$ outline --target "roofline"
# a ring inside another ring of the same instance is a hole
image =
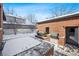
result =
[[[70,18],[74,16],[79,16],[79,12],[75,12],[77,13],[73,13],[60,16],[48,19],[44,21],[38,22],[36,23],[39,24],[46,23],[54,21],[65,18]]]
[[[32,25],[35,26],[32,24],[23,24],[13,23],[9,23],[5,21],[3,21],[3,24],[9,24],[20,25]]]
[[[5,14],[5,16],[9,16],[18,18],[25,19],[25,18],[18,16],[13,15],[9,14]]]

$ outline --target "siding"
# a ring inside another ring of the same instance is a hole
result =
[[[28,33],[30,33],[34,31],[35,30],[35,26],[33,25],[27,25],[15,24],[3,24],[4,31],[3,29],[4,33],[4,35],[15,34]]]
[[[26,22],[26,19],[20,17],[7,14],[6,15],[6,19],[3,24],[3,30],[4,28],[3,32],[4,30],[4,35],[15,34],[24,33],[33,32],[35,29],[35,25],[29,24],[24,23]]]
[[[25,24],[25,19],[20,18],[13,16],[6,15],[6,22],[11,23],[11,24],[14,23],[21,24]]]

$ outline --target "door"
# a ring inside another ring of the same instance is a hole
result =
[[[69,27],[67,28],[66,29],[66,43],[74,47],[78,47],[78,28],[76,27]]]
[[[46,27],[46,31],[49,35],[49,27]]]

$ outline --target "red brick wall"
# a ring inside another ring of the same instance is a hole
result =
[[[1,46],[2,38],[2,15],[3,17],[2,12],[2,7],[0,3],[0,44]]]
[[[59,33],[60,38],[61,37],[65,37],[66,36],[65,33],[65,27],[72,26],[79,26],[79,17],[75,17],[73,18],[63,19],[59,21],[56,21],[52,22],[54,21],[51,22],[39,24],[37,24],[37,29],[40,31],[45,31],[45,27],[49,27],[50,32],[55,32]],[[65,45],[65,38],[62,38],[58,40],[58,44],[61,45]]]

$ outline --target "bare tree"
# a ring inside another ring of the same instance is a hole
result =
[[[36,24],[37,21],[35,15],[33,14],[29,14],[27,17],[27,18],[31,23]]]
[[[6,11],[6,13],[9,14],[13,15],[15,12],[13,8],[8,8],[7,6]]]
[[[52,17],[56,17],[62,15],[69,14],[77,11],[76,7],[75,9],[76,5],[71,5],[71,7],[69,7],[70,4],[65,5],[63,4],[58,4],[61,6],[56,6],[49,10],[52,11]]]
[[[8,19],[9,17],[9,22],[11,25],[11,27],[13,27],[14,34],[16,34],[17,30],[15,23],[16,23],[16,17],[10,17],[9,15]],[[13,15],[14,15],[15,12],[13,8],[7,8],[7,13]]]

